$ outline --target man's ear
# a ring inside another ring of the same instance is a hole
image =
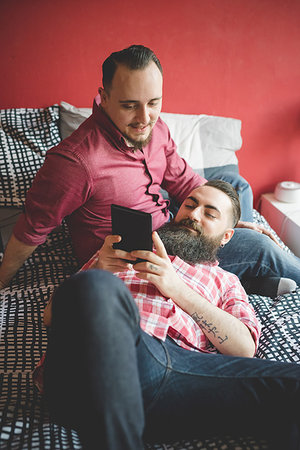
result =
[[[221,245],[223,246],[228,243],[231,239],[234,233],[234,229],[230,228],[226,230],[223,237],[221,241]]]
[[[101,101],[101,105],[103,108],[106,104],[108,95],[107,94],[105,90],[103,89],[105,88],[99,87],[98,91],[100,95]]]

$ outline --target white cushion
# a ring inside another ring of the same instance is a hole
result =
[[[238,161],[235,152],[240,149],[242,144],[241,131],[241,121],[238,119],[206,115],[195,115],[171,113],[161,113],[161,117],[169,127],[171,135],[178,147],[178,152],[189,164],[194,170],[231,165],[237,165]],[[92,108],[78,108],[62,100],[61,105],[61,135],[63,139],[70,135],[92,112]]]
[[[161,113],[161,117],[169,127],[171,135],[178,147],[178,152],[189,164],[194,169],[198,169],[222,166],[232,164],[239,164],[235,152],[240,149],[242,144],[241,131],[241,121],[237,119],[207,115],[195,115],[168,113]]]
[[[92,112],[92,108],[79,108],[72,105],[66,102],[61,101],[60,106],[60,131],[62,139],[64,139],[67,137],[80,126],[82,122],[90,116]]]

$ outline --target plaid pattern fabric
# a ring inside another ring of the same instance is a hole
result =
[[[132,294],[140,311],[142,329],[149,334],[164,340],[168,335],[184,348],[202,351],[216,352],[215,346],[213,347],[203,331],[192,318],[171,300],[162,296],[157,288],[149,283],[136,277],[133,269],[116,275],[124,281]],[[186,284],[213,304],[231,314],[243,322],[249,327],[257,346],[260,332],[260,325],[251,306],[247,301],[247,297],[236,276],[224,271],[216,265],[212,266],[203,264],[192,267],[178,257],[174,257],[172,261],[174,269]]]
[[[263,297],[256,295],[251,295],[251,303],[259,316],[262,324],[262,333],[258,350],[256,356],[263,359],[270,359],[285,362],[296,362],[300,364],[300,287],[295,292],[278,297],[274,300],[267,297]]]
[[[81,449],[82,447],[76,431],[59,426],[49,416],[46,404],[33,385],[32,371],[46,349],[47,341],[47,330],[42,324],[42,313],[47,302],[54,289],[66,278],[79,269],[73,254],[70,239],[65,223],[63,226],[50,234],[46,242],[37,249],[20,270],[9,287],[0,292],[0,449],[43,449],[47,450],[58,449]],[[300,288],[295,292],[276,299],[251,295],[249,299],[255,310],[263,326],[257,353],[258,357],[288,361],[300,361],[300,328],[297,324],[300,316]],[[250,436],[216,436],[210,439],[198,439],[169,442],[145,443],[146,450],[194,450],[198,449],[235,450],[245,449],[252,450],[271,450],[266,441],[258,441]],[[255,220],[269,227],[263,218],[256,213]]]
[[[0,206],[17,207],[22,207],[25,201],[26,192],[30,187],[37,172],[42,165],[47,151],[52,147],[58,144],[61,140],[60,136],[58,123],[59,119],[59,105],[54,105],[44,109],[23,108],[13,109],[6,109],[0,110],[0,171],[1,175],[0,182]]]
[[[19,271],[8,288],[0,292],[0,449],[82,449],[77,431],[59,426],[49,416],[46,404],[33,385],[32,371],[47,348],[47,331],[42,322],[42,314],[45,306],[55,288],[66,278],[78,270],[77,262],[74,256],[67,228],[64,223],[61,228],[55,230],[48,236],[47,241],[36,250]],[[58,107],[54,106],[44,109],[0,110],[0,206],[23,206],[26,193],[36,172],[42,164],[46,151],[60,141],[57,121],[59,116]],[[263,325],[257,357],[300,362],[300,332],[299,328],[300,288],[295,293],[278,298],[275,302],[269,298],[257,296],[250,296],[250,300]],[[256,450],[270,449],[266,442],[254,439],[250,436],[217,436],[207,440],[198,439],[150,444],[145,444],[146,450],[194,450],[198,449],[237,450],[241,449]],[[263,218],[255,211],[255,220],[270,228]]]
[[[138,307],[141,319],[140,324],[142,329],[149,334],[163,340],[169,335],[181,347],[191,350],[210,352],[217,352],[216,348],[212,346],[205,334],[192,317],[175,304],[172,299],[164,297],[154,285],[136,277],[134,269],[123,272],[115,273],[126,285],[130,291]],[[253,309],[246,298],[248,298],[237,277],[233,274],[223,270],[217,265],[199,264],[195,266],[188,265],[178,257],[169,257],[175,270],[180,277],[187,285],[211,303],[229,313],[243,322],[249,329],[257,347],[261,328]],[[97,253],[80,269],[85,271],[93,264],[97,257]]]

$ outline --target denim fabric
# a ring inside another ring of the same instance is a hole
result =
[[[139,362],[141,382],[144,395],[146,422],[144,438],[148,441],[166,442],[178,439],[197,438],[206,439],[212,436],[223,436],[227,434],[238,437],[250,435],[268,440],[272,450],[299,448],[299,413],[300,389],[300,366],[296,364],[284,363],[253,358],[244,358],[193,352],[179,347],[169,338],[160,344],[164,349],[164,354],[157,351],[157,343],[153,344],[154,338],[146,336],[142,339],[149,353],[152,353],[152,362],[145,351],[138,358]],[[155,379],[155,389],[152,397],[150,388]],[[159,378],[158,373],[161,377],[159,389]]]
[[[257,277],[283,277],[293,279],[300,287],[300,259],[297,257],[283,250],[273,241],[268,236],[259,233],[253,230],[242,228],[237,228],[231,240],[226,244],[224,248],[220,248],[218,252],[219,261],[222,268],[236,274],[242,282],[247,279]]]
[[[233,432],[239,435],[245,433],[269,438],[273,436],[272,449],[299,449],[299,445],[300,365],[263,360],[193,352],[179,347],[169,337],[164,343],[140,330],[138,311],[129,291],[118,278],[105,271],[90,270],[75,275],[60,286],[53,299],[53,316],[45,367],[45,393],[52,414],[60,423],[77,427],[85,448],[99,448],[115,450],[138,450],[143,448],[143,440],[152,441],[197,437],[202,439],[212,435]],[[144,416],[147,422],[144,428]]]
[[[45,361],[44,386],[45,394],[51,415],[60,423],[74,427],[78,430],[84,448],[123,449],[143,449],[142,432],[144,425],[144,417],[136,354],[136,347],[140,332],[138,310],[128,290],[122,281],[113,275],[104,271],[92,270],[79,273],[65,281],[55,293],[52,306],[52,321]]]

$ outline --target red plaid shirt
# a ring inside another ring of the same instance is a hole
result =
[[[135,276],[135,269],[115,273],[126,285],[130,291],[139,309],[141,319],[140,324],[142,329],[147,333],[164,341],[168,334],[179,346],[191,350],[205,352],[216,353],[217,349],[212,345],[202,330],[192,318],[169,298],[164,297],[154,285],[145,280],[141,280]],[[184,262],[178,257],[169,257],[178,275],[184,280],[186,284],[205,298],[211,303],[222,309],[240,320],[247,326],[251,333],[257,349],[261,326],[248,300],[247,296],[238,279],[235,275],[225,271],[219,267],[217,261],[214,265],[202,264],[192,266]],[[45,353],[33,373],[33,382],[42,394],[43,391],[43,373]],[[80,269],[85,271],[90,267],[97,257],[97,253]],[[210,332],[214,333],[213,327]]]
[[[149,282],[136,277],[134,269],[115,273],[126,285],[130,291],[138,307],[141,319],[140,324],[142,329],[149,334],[165,341],[167,334],[179,345],[187,349],[208,352],[217,352],[217,350],[211,343],[194,319],[173,302],[171,298],[164,297],[154,285]],[[227,312],[241,321],[249,328],[257,349],[261,326],[252,307],[248,302],[248,298],[237,276],[220,268],[217,262],[213,265],[205,264],[199,264],[192,266],[186,263],[178,257],[169,256],[177,273],[187,285],[206,299],[211,303]],[[98,256],[95,255],[90,261],[83,266],[81,270],[87,270]],[[215,332],[212,327],[211,332]]]

